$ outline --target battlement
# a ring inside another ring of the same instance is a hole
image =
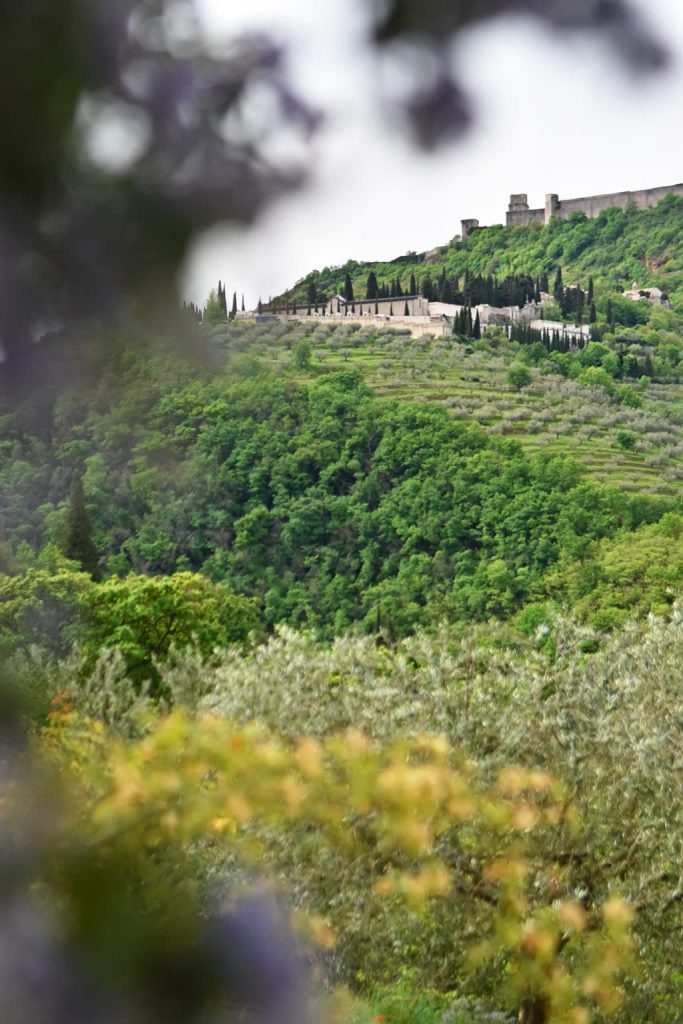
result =
[[[595,218],[605,209],[616,208],[624,209],[632,204],[638,209],[647,209],[655,206],[669,195],[683,196],[683,183],[640,191],[613,193],[567,200],[561,200],[557,194],[547,194],[544,209],[530,209],[527,194],[511,194],[506,221],[508,226],[528,225],[534,223],[549,224],[553,217],[567,219],[577,212],[583,213],[589,218]]]

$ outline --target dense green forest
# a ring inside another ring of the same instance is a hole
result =
[[[265,628],[279,623],[311,627],[326,637],[354,627],[383,632],[389,639],[410,633],[416,626],[510,616],[531,602],[577,600],[591,564],[596,588],[603,577],[599,542],[626,543],[636,552],[643,530],[680,510],[676,496],[624,492],[618,487],[591,481],[579,462],[551,452],[527,453],[515,439],[485,432],[478,424],[454,419],[448,408],[374,395],[359,370],[330,368],[309,383],[297,379],[296,358],[276,373],[257,363],[216,371],[204,366],[201,379],[192,379],[191,363],[178,358],[174,367],[151,349],[120,353],[118,366],[111,362],[91,392],[47,394],[29,408],[8,399],[4,408],[2,465],[4,569],[11,574],[40,563],[41,551],[60,545],[65,527],[67,489],[75,473],[81,476],[99,576],[201,574],[256,602]],[[667,600],[654,584],[645,596],[660,610]],[[660,531],[671,547],[679,534],[673,525]],[[220,343],[230,347],[230,327]]]
[[[0,381],[0,654],[59,793],[64,817],[55,837],[62,874],[49,878],[87,941],[108,963],[111,943],[82,901],[94,890],[80,880],[82,834],[100,851],[90,863],[102,916],[117,916],[101,878],[110,874],[153,921],[164,907],[189,916],[211,899],[217,878],[241,885],[264,872],[287,892],[328,987],[326,1014],[331,1021],[480,1024],[510,1012],[532,1021],[670,1022],[683,1012],[676,937],[681,926],[679,811],[671,806],[679,765],[681,594],[683,590],[683,332],[675,253],[683,202],[668,200],[654,211],[618,213],[531,229],[485,229],[443,251],[441,265],[407,260],[373,270],[381,283],[425,274],[469,289],[555,289],[559,313],[569,315],[568,282],[579,279],[596,308],[596,339],[574,351],[525,331],[414,337],[406,330],[310,320],[257,324],[235,319],[214,295],[202,321],[189,309],[165,333],[140,326],[124,335],[101,326],[44,339],[31,382]],[[671,308],[619,298],[631,278],[667,289]],[[370,270],[350,266],[339,273],[360,289]],[[140,927],[138,956],[158,946],[158,936]]]

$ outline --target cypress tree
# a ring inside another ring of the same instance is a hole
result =
[[[370,271],[368,277],[366,292],[366,297],[370,300],[376,300],[378,296],[378,284],[376,275],[374,271]]]
[[[392,317],[394,316],[393,307],[393,302],[390,306],[389,316]]]
[[[609,299],[607,304],[607,308],[606,312],[607,316],[607,320],[611,328],[614,326],[613,304],[611,299]]]
[[[244,295],[242,292],[241,305],[241,312],[246,312],[245,307],[245,302]]]
[[[417,296],[417,286],[414,272],[411,272],[410,279],[410,283],[409,287],[411,296]]]
[[[409,315],[410,317],[410,312],[408,303],[406,300],[404,308],[404,316],[408,317]]]
[[[236,318],[237,312],[237,296],[235,291],[233,294],[232,306],[230,315],[230,319],[233,320]]]
[[[562,272],[562,268],[558,266],[554,284],[553,293],[554,297],[558,304],[562,305],[564,297],[564,290]]]
[[[227,319],[227,306],[225,286],[219,280],[218,291],[218,295],[221,308]]]
[[[259,315],[261,315],[263,310],[263,307],[261,298],[259,296],[259,299],[257,305],[257,311]]]
[[[351,302],[354,298],[354,294],[353,287],[350,275],[348,272],[345,274],[344,289],[344,297],[347,302]]]
[[[375,301],[375,315],[379,315],[379,308],[378,303],[379,302]]]
[[[477,311],[476,318],[474,323],[473,332],[473,337],[476,341],[481,339],[481,323],[480,318],[479,311]]]
[[[594,282],[592,276],[589,279],[588,293],[587,297],[587,301],[589,305],[593,303],[594,297]]]
[[[75,472],[72,478],[65,527],[61,547],[63,554],[69,559],[78,563],[83,571],[89,573],[95,581],[100,578],[97,549],[93,540],[90,521],[86,509],[81,476]]]
[[[594,325],[597,321],[597,313],[596,306],[593,300],[590,307],[589,323]]]
[[[583,325],[585,296],[584,292],[579,287],[577,297],[576,321],[578,326]]]

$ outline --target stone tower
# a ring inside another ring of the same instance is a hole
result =
[[[479,228],[480,224],[479,220],[475,219],[461,220],[461,238],[462,242],[465,242],[473,231]]]
[[[545,213],[545,221],[546,225],[549,224],[553,216],[558,216],[560,209],[560,205],[559,196],[556,194],[546,194]]]

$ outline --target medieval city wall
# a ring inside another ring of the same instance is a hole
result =
[[[683,197],[683,184],[678,184],[639,191],[627,191],[566,200],[560,200],[558,196],[550,194],[546,197],[546,207],[542,210],[530,210],[526,202],[528,196],[521,194],[511,196],[506,222],[508,226],[524,226],[534,223],[549,223],[552,217],[567,219],[575,213],[582,213],[592,219],[605,210],[612,208],[624,209],[631,204],[642,210],[655,206],[670,194]]]
[[[604,210],[616,207],[622,209],[626,208],[629,204],[633,204],[639,209],[647,209],[656,205],[670,194],[683,197],[683,184],[676,185],[633,192],[623,192],[569,200],[561,200],[556,214],[562,218],[567,218],[577,212],[585,213],[590,219],[596,217]]]
[[[507,212],[507,226],[525,226],[534,223],[545,224],[545,209],[538,209],[536,210],[512,210]]]

